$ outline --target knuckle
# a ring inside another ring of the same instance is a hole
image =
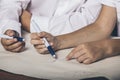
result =
[[[84,44],[82,44],[81,47],[84,48],[87,46]]]
[[[30,36],[32,39],[36,38],[37,34],[38,33],[31,33]]]

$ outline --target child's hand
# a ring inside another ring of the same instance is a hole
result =
[[[46,47],[44,43],[44,40],[41,38],[46,38],[47,40],[54,50],[57,50],[57,46],[58,42],[57,44],[57,39],[53,36],[51,34],[44,32],[40,32],[42,33],[32,33],[31,36],[31,44],[33,44],[35,48],[36,48],[38,52],[42,54],[49,53],[47,48]]]
[[[25,46],[25,42],[20,42],[16,40],[18,39],[13,38],[15,39],[6,39],[2,38],[1,41],[2,44],[4,48],[8,51],[15,52],[19,52],[23,51]],[[6,35],[11,36],[19,36],[17,32],[12,30],[7,30],[5,33]]]

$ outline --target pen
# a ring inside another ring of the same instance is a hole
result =
[[[47,38],[43,38],[44,42],[45,40],[45,45],[52,56],[53,58],[57,59],[57,57],[55,53],[55,52],[46,39]],[[34,28],[36,31],[37,32],[41,32],[41,29],[40,29],[38,24],[33,20],[32,21],[33,25],[34,23]]]
[[[26,40],[21,37],[17,37],[15,36],[11,37],[7,35],[1,34],[0,33],[0,38],[12,39],[15,38],[19,41],[21,42]]]

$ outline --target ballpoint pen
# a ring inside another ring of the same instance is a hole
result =
[[[19,41],[21,42],[26,40],[25,39],[21,37],[17,37],[15,36],[11,37],[7,35],[1,34],[0,33],[0,38],[10,39],[14,39],[15,38]]]
[[[53,58],[57,59],[57,57],[55,53],[55,52],[46,39],[47,38],[43,38],[43,39],[45,43],[45,45],[52,56]],[[35,30],[37,32],[41,32],[41,29],[40,29],[38,24],[33,20],[31,20],[32,24],[34,24],[34,26],[32,26]]]

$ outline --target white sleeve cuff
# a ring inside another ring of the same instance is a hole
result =
[[[0,23],[0,33],[3,34],[9,29],[17,31],[21,37],[21,24],[16,21],[6,20],[2,20]]]
[[[38,25],[41,30],[42,31],[49,32],[49,28],[48,30],[49,26],[49,18],[47,17],[38,16],[32,15],[31,20],[31,21],[34,20]],[[30,24],[30,32],[32,33],[37,31],[33,28],[33,26],[32,21]]]

